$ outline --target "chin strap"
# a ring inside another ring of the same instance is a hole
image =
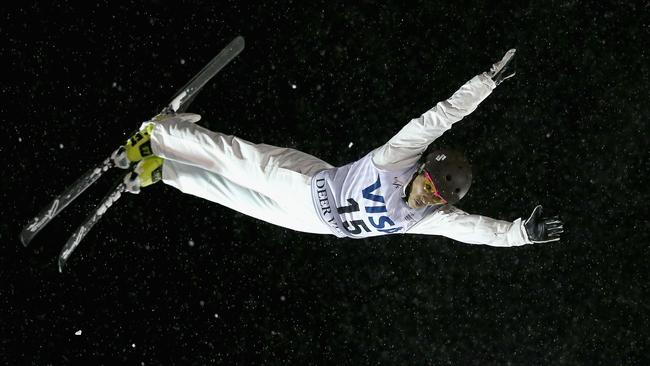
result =
[[[533,243],[544,243],[558,241],[560,240],[560,234],[563,233],[563,223],[560,221],[558,215],[551,218],[541,217],[542,211],[542,206],[538,205],[534,209],[529,218],[524,222],[524,226],[529,239]]]
[[[408,183],[404,185],[401,196],[404,201],[408,201],[409,196],[411,191],[412,184],[416,176],[419,175],[419,171],[416,171],[412,176]]]

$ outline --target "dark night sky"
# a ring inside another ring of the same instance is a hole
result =
[[[488,365],[645,365],[650,351],[649,293],[648,155],[650,8],[647,2],[585,2],[566,0],[501,6],[479,1],[358,3],[344,6],[322,1],[248,4],[185,1],[116,3],[3,6],[0,51],[5,71],[2,76],[1,203],[0,361],[4,364],[189,364]],[[517,77],[501,86],[471,115],[434,144],[462,148],[475,166],[473,189],[458,207],[470,212],[507,220],[527,215],[538,202],[565,220],[566,233],[561,243],[510,248],[465,245],[442,237],[394,236],[359,241],[298,233],[258,221],[159,184],[136,196],[123,197],[91,232],[72,257],[66,274],[56,272],[56,255],[74,229],[120,173],[109,174],[57,218],[26,250],[17,239],[21,228],[54,195],[122,143],[145,120],[161,110],[173,93],[235,36],[246,37],[246,50],[208,85],[189,110],[201,114],[203,126],[253,141],[301,149],[338,166],[357,159],[386,141],[407,122],[449,95],[474,75],[488,69],[508,48],[517,47]]]

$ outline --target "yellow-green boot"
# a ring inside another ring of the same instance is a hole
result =
[[[139,193],[141,188],[149,186],[156,183],[162,179],[162,166],[165,159],[155,156],[148,156],[138,162],[133,171],[125,177],[124,182],[126,186],[126,190],[132,193]]]
[[[124,146],[127,158],[131,162],[138,162],[144,158],[152,155],[151,143],[150,136],[152,131],[154,127],[154,123],[149,123],[143,127],[140,131],[136,132],[127,142]]]
[[[164,123],[165,120],[173,118],[184,122],[195,123],[201,119],[201,115],[189,113],[179,113],[174,115],[161,114],[144,123],[139,131],[129,138],[126,143],[114,152],[111,156],[115,166],[125,169],[147,157],[153,155],[151,144],[151,135],[156,123]]]
[[[114,152],[111,157],[116,166],[125,169],[129,168],[132,164],[141,161],[144,157],[152,156],[153,152],[152,152],[150,136],[155,124],[153,123],[147,123],[143,128],[128,139],[127,142]]]

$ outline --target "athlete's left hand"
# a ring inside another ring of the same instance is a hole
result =
[[[557,216],[551,218],[541,217],[542,211],[542,205],[537,205],[528,219],[524,222],[524,226],[529,239],[533,243],[546,243],[560,240],[560,234],[563,233],[563,224]]]

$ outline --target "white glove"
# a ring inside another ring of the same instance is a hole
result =
[[[493,64],[489,71],[485,73],[485,74],[492,79],[497,86],[503,81],[515,76],[515,69],[513,61],[515,55],[516,49],[510,49],[506,53],[501,60]]]

